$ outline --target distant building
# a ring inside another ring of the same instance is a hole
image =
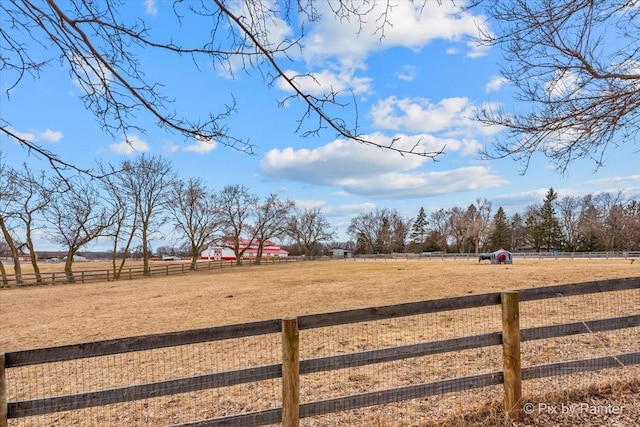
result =
[[[73,258],[73,262],[87,262],[88,260],[86,257],[78,255],[74,255]],[[65,257],[62,258],[65,262],[67,259],[66,255]]]
[[[201,254],[201,260],[235,260],[236,258],[233,249],[228,245],[224,245],[222,246],[210,247],[204,250]],[[269,241],[265,241],[263,245],[262,254],[263,257],[288,257],[289,252],[280,248],[280,246],[273,242]],[[243,254],[243,258],[253,258],[257,257],[259,241],[240,240],[240,248],[247,248]]]
[[[345,249],[339,248],[335,248],[331,250],[333,259],[334,258],[350,258],[353,256],[353,252],[354,251]]]

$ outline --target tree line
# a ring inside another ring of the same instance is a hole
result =
[[[228,185],[219,190],[210,189],[200,178],[179,179],[169,161],[160,156],[143,154],[133,160],[125,160],[117,165],[100,166],[101,179],[81,174],[70,177],[33,172],[26,163],[17,168],[0,165],[0,255],[12,259],[18,282],[21,275],[20,260],[27,254],[30,258],[37,281],[41,281],[35,236],[43,237],[66,250],[65,269],[68,281],[73,281],[73,260],[80,250],[99,239],[110,246],[111,266],[115,278],[119,277],[127,260],[134,254],[142,258],[144,271],[148,272],[153,251],[150,242],[170,239],[172,244],[158,248],[156,255],[177,254],[190,257],[193,269],[203,250],[213,245],[231,248],[239,265],[248,247],[244,242],[253,241],[259,246],[255,262],[260,263],[264,243],[272,240],[283,242],[292,255],[324,255],[333,247],[351,250],[356,254],[372,254],[442,252],[477,253],[503,249],[517,251],[605,251],[640,250],[640,202],[626,198],[622,192],[560,197],[553,188],[549,189],[544,199],[509,217],[501,206],[494,214],[490,200],[479,198],[467,207],[438,208],[428,213],[422,207],[414,218],[403,217],[396,209],[385,208],[359,214],[351,219],[347,232],[351,240],[344,242],[334,241],[337,234],[320,208],[302,208],[274,193],[262,197],[239,185]],[[6,277],[4,266],[0,260],[0,273]]]
[[[66,253],[64,268],[68,281],[73,281],[73,260],[80,250],[99,239],[109,244],[114,278],[120,277],[127,259],[134,253],[140,254],[145,272],[149,272],[149,262],[152,256],[151,241],[167,239],[170,233],[180,251],[190,256],[192,270],[202,251],[211,245],[223,245],[233,250],[239,265],[247,248],[243,239],[259,243],[256,263],[262,258],[262,245],[269,240],[287,240],[307,254],[314,254],[320,244],[333,238],[336,234],[319,208],[298,208],[293,201],[281,199],[276,193],[261,198],[242,185],[228,185],[218,191],[211,190],[200,178],[178,179],[170,163],[160,156],[142,154],[134,160],[126,160],[115,166],[101,166],[101,179],[81,174],[72,177],[48,176],[44,172],[34,173],[26,163],[17,168],[0,165],[0,226],[2,233],[0,253],[13,259],[16,281],[21,282],[20,260],[25,254],[29,255],[37,281],[41,281],[35,237],[44,235],[48,240],[65,249]],[[0,262],[0,275],[6,276],[4,265]]]
[[[404,223],[408,231],[406,252],[432,251],[471,253],[487,252],[503,249],[514,251],[564,251],[581,252],[604,251],[640,251],[640,201],[626,197],[622,191],[615,193],[605,192],[580,196],[566,196],[561,198],[554,189],[550,188],[541,202],[536,202],[509,217],[501,206],[492,215],[492,205],[487,199],[478,199],[466,208],[456,207],[435,210],[428,215],[421,208],[413,222]],[[351,224],[354,229],[359,220],[355,219]],[[381,211],[381,217],[389,218],[387,214]],[[385,238],[379,239],[375,241],[383,242]],[[402,249],[396,245],[395,250]],[[383,225],[389,222],[386,218]]]

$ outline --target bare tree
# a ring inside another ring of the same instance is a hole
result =
[[[470,241],[476,254],[478,255],[481,245],[484,245],[488,237],[490,225],[491,225],[491,215],[492,207],[491,202],[486,199],[477,198],[476,203],[469,206],[465,215],[465,218],[468,223],[468,227],[466,229],[467,234],[466,238]]]
[[[70,188],[56,195],[48,206],[48,212],[46,216],[54,229],[52,237],[53,242],[66,248],[67,252],[65,265],[64,269],[68,282],[74,282],[72,267],[75,256],[80,249],[104,234],[113,220],[113,213],[107,209],[94,182],[78,177],[69,179]]]
[[[287,234],[304,252],[308,256],[313,256],[316,250],[322,242],[327,242],[334,238],[336,234],[322,213],[321,208],[317,207],[313,208],[296,209],[294,214],[289,217]]]
[[[188,248],[191,259],[190,269],[194,270],[201,251],[215,239],[216,233],[220,230],[222,221],[217,206],[215,194],[209,190],[202,180],[198,178],[192,178],[185,182],[181,179],[172,183],[167,194],[167,210],[170,216],[173,227]]]
[[[106,168],[101,165],[100,170],[103,177],[101,180],[106,192],[106,202],[110,204],[114,213],[113,223],[105,233],[111,239],[112,245],[111,261],[113,274],[116,279],[120,277],[124,268],[132,246],[137,234],[139,219],[139,198],[136,192],[132,191],[131,187],[132,181],[129,173],[120,173],[112,167]]]
[[[432,235],[438,238],[437,240],[437,244],[441,249],[442,251],[447,252],[448,242],[451,232],[449,217],[450,211],[443,208],[440,208],[430,213],[429,218],[429,229]]]
[[[613,251],[626,246],[626,233],[628,224],[626,220],[625,209],[627,202],[623,194],[620,190],[618,193],[614,194],[607,192],[596,195],[593,199],[593,203],[597,210],[599,219],[598,225],[595,229],[606,251]]]
[[[411,221],[401,217],[396,209],[383,208],[372,212],[361,214],[351,219],[347,232],[356,242],[356,249],[362,253],[381,253],[404,252],[404,248]]]
[[[16,205],[19,193],[18,189],[12,181],[11,176],[10,169],[6,167],[1,151],[0,154],[0,230],[13,259],[15,280],[17,285],[22,283],[22,273],[20,261],[20,244],[17,237],[14,233],[14,222],[16,218]]]
[[[217,197],[223,236],[222,244],[232,249],[235,255],[237,265],[241,265],[243,255],[249,247],[250,243],[254,241],[257,230],[252,223],[255,216],[256,207],[259,201],[259,197],[250,193],[246,187],[238,185],[228,185],[221,190]]]
[[[568,250],[575,251],[578,246],[580,235],[580,220],[582,211],[585,206],[579,197],[567,196],[557,201],[559,221],[567,246]]]
[[[2,260],[5,256],[6,253],[10,251],[8,245],[4,240],[0,240],[0,276],[2,279],[2,285],[6,287],[9,284],[7,275],[5,267]]]
[[[458,253],[462,253],[468,249],[470,229],[471,225],[469,218],[468,211],[458,206],[455,206],[447,210],[448,227],[452,243],[453,246]]]
[[[407,148],[393,140],[381,143],[363,137],[358,130],[358,118],[350,126],[345,118],[334,113],[347,106],[332,88],[322,95],[303,90],[299,80],[314,77],[307,74],[289,74],[288,67],[294,52],[304,48],[305,26],[322,18],[316,3],[311,1],[275,2],[264,0],[248,0],[237,4],[226,0],[173,2],[175,31],[159,33],[149,28],[143,16],[128,21],[123,10],[132,6],[127,2],[78,0],[72,2],[55,0],[35,3],[28,0],[5,0],[0,3],[0,14],[8,24],[0,27],[0,64],[7,94],[28,76],[38,77],[57,56],[70,71],[71,77],[83,90],[82,101],[106,132],[119,138],[123,133],[128,141],[133,131],[145,132],[135,118],[143,114],[152,117],[160,127],[193,140],[216,142],[243,152],[253,153],[254,147],[248,140],[229,128],[227,120],[236,110],[236,101],[233,94],[215,96],[221,103],[217,112],[207,111],[200,113],[201,117],[183,117],[176,112],[169,97],[162,91],[163,83],[151,80],[139,55],[142,50],[161,53],[171,61],[199,70],[206,65],[232,76],[237,72],[256,73],[270,86],[283,81],[292,94],[278,101],[281,106],[295,101],[302,103],[303,111],[298,123],[298,132],[304,135],[315,135],[327,128],[340,136],[363,144],[383,147],[402,154],[407,153],[433,158],[441,153],[421,151],[419,142]],[[377,20],[380,37],[384,37],[384,30],[388,25],[388,8],[376,9],[371,1],[335,0],[330,6],[334,18],[361,22],[370,19]],[[8,123],[2,123],[0,131],[32,151],[44,156],[56,167],[79,169],[42,146],[13,131]],[[194,37],[186,41],[178,36],[181,26],[187,21],[206,30],[198,33],[204,38]],[[285,38],[272,29],[291,25],[295,33],[292,39]]]
[[[271,194],[256,206],[254,230],[253,235],[254,235],[258,245],[256,257],[256,263],[260,264],[262,257],[264,246],[270,239],[281,238],[286,235],[288,227],[287,219],[291,210],[295,207],[295,202],[288,200],[281,200],[277,194]]]
[[[22,169],[18,170],[11,170],[10,175],[10,185],[16,189],[15,206],[16,204],[15,216],[19,221],[25,233],[25,245],[29,253],[30,259],[37,283],[41,283],[42,280],[38,264],[38,258],[33,239],[33,235],[38,226],[36,220],[44,211],[51,200],[54,189],[49,184],[44,170],[37,174],[33,173],[27,164],[23,164]]]
[[[588,0],[545,0],[532,2],[525,0],[482,1],[489,15],[498,23],[495,34],[487,34],[486,41],[502,48],[504,55],[502,74],[516,90],[516,99],[522,103],[522,111],[486,108],[477,114],[482,122],[506,128],[507,138],[502,137],[485,153],[489,158],[511,157],[524,161],[525,171],[533,153],[542,153],[553,160],[559,170],[564,171],[572,161],[578,158],[590,158],[598,166],[603,164],[605,151],[621,142],[634,142],[640,127],[640,69],[637,65],[640,61],[640,9],[633,0],[592,1]]]
[[[166,194],[171,185],[175,180],[175,174],[168,160],[156,155],[148,155],[144,153],[133,161],[124,161],[121,166],[121,171],[117,174],[121,192],[128,197],[135,207],[137,220],[135,224],[140,235],[144,274],[149,274],[149,260],[151,255],[150,246],[150,241],[166,220],[165,211]],[[134,228],[131,233],[137,232]]]

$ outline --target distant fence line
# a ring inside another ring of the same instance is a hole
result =
[[[73,273],[73,281],[69,279],[64,271],[54,272],[41,272],[39,281],[35,273],[23,273],[18,281],[16,275],[7,275],[0,278],[0,288],[4,288],[16,286],[49,285],[68,283],[90,283],[121,280],[128,280],[148,277],[178,274],[184,274],[190,272],[235,267],[239,267],[235,260],[198,260],[193,270],[190,269],[191,262],[178,262],[172,261],[162,262],[162,265],[151,265],[146,273],[143,267],[124,268],[117,277],[112,269],[102,269],[78,271]],[[311,257],[300,256],[290,257],[267,257],[261,259],[260,265],[284,264],[303,261],[333,260],[340,259],[353,261],[368,260],[476,260],[480,254],[472,253],[447,253],[433,252],[416,254],[410,253],[378,254],[368,255],[357,255],[346,258],[325,256]],[[512,252],[513,259],[529,260],[536,259],[614,259],[640,259],[640,251],[620,251],[616,252]],[[241,266],[246,267],[256,265],[255,259],[245,258]]]
[[[634,305],[628,315],[526,328],[520,328],[519,303],[582,296],[631,291],[634,302],[640,302],[640,277],[525,289],[515,292],[491,293],[303,316],[194,330],[142,336],[40,349],[10,352],[0,355],[0,398],[0,426],[8,425],[6,420],[75,410],[143,399],[281,378],[283,399],[280,407],[246,413],[239,413],[178,425],[185,426],[230,426],[247,427],[281,423],[286,427],[298,426],[299,419],[411,399],[504,384],[505,407],[511,418],[516,419],[521,415],[521,381],[640,364],[640,351],[638,341],[630,343],[632,351],[600,357],[551,363],[520,368],[520,342],[640,327],[640,315]],[[282,340],[282,362],[130,386],[27,400],[9,401],[7,389],[24,389],[27,384],[12,384],[7,381],[9,371],[20,367],[134,352],[208,342],[212,342],[279,333]],[[502,305],[502,330],[473,335],[363,351],[358,351],[300,360],[298,331],[435,313],[456,312],[460,310]],[[341,369],[499,345],[503,348],[503,370],[476,375],[409,385],[309,402],[299,402],[299,376]]]
[[[113,269],[90,269],[73,272],[73,279],[70,281],[65,271],[51,272],[41,272],[39,276],[32,272],[20,274],[20,281],[16,275],[8,275],[0,278],[0,288],[5,287],[39,285],[51,285],[69,283],[86,283],[137,279],[145,277],[155,277],[168,275],[183,274],[198,271],[237,267],[236,260],[199,260],[195,265],[195,269],[191,269],[191,262],[162,261],[150,265],[146,272],[142,266],[123,268],[119,275],[114,274]],[[293,257],[287,258],[262,258],[260,263],[265,265],[298,262],[300,258]],[[255,265],[255,261],[247,259],[242,266],[250,266]]]

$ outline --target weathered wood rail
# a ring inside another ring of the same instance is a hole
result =
[[[521,381],[606,368],[640,364],[640,348],[621,354],[582,360],[574,360],[519,369],[519,342],[640,327],[640,313],[602,319],[520,329],[514,318],[519,303],[554,298],[635,290],[640,290],[640,277],[525,289],[510,293],[491,293],[303,316],[286,320],[285,327],[280,319],[169,333],[149,335],[0,354],[0,427],[5,427],[10,419],[99,406],[142,399],[280,378],[286,381],[282,407],[181,424],[185,426],[255,426],[285,422],[286,427],[296,425],[297,419],[445,393],[503,384],[510,416],[517,419],[520,411]],[[18,367],[216,341],[275,333],[282,333],[283,363],[272,364],[124,387],[28,400],[7,401],[6,371]],[[301,360],[297,356],[299,342],[293,337],[301,330],[489,306],[503,305],[503,330],[473,335]],[[505,359],[504,370],[477,375],[412,385],[311,402],[299,403],[298,376],[320,372],[477,348],[501,345]]]

